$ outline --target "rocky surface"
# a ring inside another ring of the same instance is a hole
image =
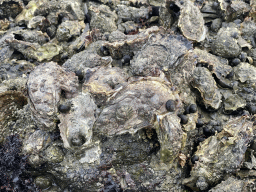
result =
[[[256,131],[255,127],[256,101],[256,47],[255,2],[251,0],[214,1],[170,0],[159,1],[151,0],[100,1],[62,0],[1,0],[0,5],[0,154],[0,191],[46,191],[51,192],[70,191],[113,192],[147,191],[151,192],[220,191],[255,191],[256,167]]]

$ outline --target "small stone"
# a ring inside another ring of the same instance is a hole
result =
[[[222,20],[219,18],[213,20],[211,25],[211,29],[213,32],[217,32],[221,27],[222,23]]]
[[[236,58],[232,60],[232,65],[235,66],[236,66],[241,62],[239,58]]]
[[[70,112],[69,111],[71,107],[69,105],[61,104],[60,106],[59,104],[58,110],[59,108],[59,112],[64,113]]]
[[[199,160],[199,157],[196,155],[194,155],[191,159],[191,161],[194,165],[195,163],[195,162]]]
[[[248,111],[252,114],[256,114],[256,106],[252,105],[249,105],[248,107]]]
[[[212,135],[211,129],[207,126],[206,125],[203,129],[203,134],[208,137]]]
[[[204,124],[203,120],[198,118],[196,125],[197,128],[198,126],[198,128],[203,126]]]
[[[247,57],[247,53],[243,52],[242,52],[239,57],[243,63],[244,62],[245,62]]]
[[[160,7],[156,6],[153,6],[152,9],[152,16],[159,16],[159,11]]]
[[[77,77],[78,75],[78,80],[81,81],[83,80],[84,76],[83,71],[81,70],[77,70],[75,73]]]
[[[188,122],[188,116],[184,115],[179,115],[179,116],[181,120],[181,124],[187,124]]]
[[[101,53],[105,56],[108,56],[110,54],[108,49],[104,46],[101,46],[100,49]]]
[[[130,63],[131,57],[129,55],[125,55],[122,59],[121,61],[123,65],[127,65],[125,64],[129,65]]]
[[[90,15],[89,14],[85,14],[85,17],[84,22],[86,23],[90,23],[91,19]]]
[[[196,113],[197,111],[197,105],[195,104],[191,104],[189,108],[189,112],[192,113]]]
[[[215,126],[214,128],[218,133],[222,131],[222,130],[221,126]]]
[[[176,105],[174,100],[168,100],[166,103],[166,107],[167,111],[168,111],[172,112],[175,111]]]

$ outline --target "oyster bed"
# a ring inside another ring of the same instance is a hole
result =
[[[256,46],[256,2],[252,0],[209,1],[199,0],[162,1],[148,0],[111,0],[86,1],[78,0],[0,0],[0,146],[1,159],[0,168],[0,191],[94,192],[149,192],[224,191],[237,192],[256,191]]]

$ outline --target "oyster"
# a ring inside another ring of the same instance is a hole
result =
[[[33,133],[26,139],[24,143],[23,148],[24,153],[29,154],[35,153],[36,154],[43,150],[43,148],[46,148],[51,143],[51,139],[49,134],[41,130],[38,130]]]
[[[108,6],[104,5],[99,5],[93,2],[89,2],[89,11],[91,14],[92,15],[90,25],[92,28],[96,28],[100,30],[102,33],[107,32],[111,32],[116,30],[117,28],[116,23],[117,17],[118,19],[116,12],[111,10]],[[109,25],[105,25],[106,22]]]
[[[149,40],[135,56],[131,62],[131,72],[135,75],[141,75],[146,76],[150,75],[154,76],[154,73],[161,69],[164,71],[168,71],[170,68],[174,68],[177,64],[176,61],[188,52],[188,50],[192,49],[192,44],[187,40],[180,36],[168,35],[164,35],[158,34],[156,35],[152,35]]]
[[[56,34],[56,39],[57,37],[58,41],[68,41],[70,39],[80,35],[81,31],[85,28],[85,25],[83,21],[77,22],[79,21],[64,21],[66,22],[62,22],[60,26],[59,24]]]
[[[157,131],[158,139],[161,145],[160,152],[160,157],[162,161],[166,163],[170,163],[175,159],[176,159],[180,152],[186,141],[186,135],[182,130],[180,122],[180,118],[174,113],[168,113],[164,115],[158,115],[156,116],[158,123],[159,121],[159,127],[155,130]]]
[[[32,19],[37,8],[39,6],[45,2],[41,1],[39,1],[33,0],[29,2],[19,15],[15,18],[15,22],[18,24],[27,23]]]
[[[121,69],[117,67],[109,68],[111,67],[101,67],[94,73],[84,85],[84,89],[88,90],[94,97],[97,105],[103,106],[101,105],[104,104],[108,97],[109,97],[113,94],[119,89],[123,87],[127,84],[128,74],[127,74]]]
[[[107,135],[112,136],[122,134],[127,132],[134,133],[143,128],[151,127],[153,126],[151,122],[153,119],[155,113],[161,113],[166,112],[165,104],[167,100],[171,99],[175,100],[180,98],[171,89],[170,85],[163,80],[159,78],[143,78],[139,80],[132,82],[113,96],[108,103],[101,113],[98,119],[95,123],[94,132],[99,135]]]
[[[246,83],[255,82],[256,80],[256,67],[253,67],[255,66],[248,64],[250,63],[240,63],[238,66],[234,67],[234,69],[235,79],[236,79],[243,83],[248,82]]]
[[[205,190],[200,187],[202,183],[199,186],[199,178],[205,186],[207,186],[219,183],[225,174],[232,173],[236,171],[240,167],[243,160],[248,145],[250,141],[253,137],[253,122],[247,117],[238,117],[230,120],[224,126],[222,132],[221,132],[214,136],[212,136],[207,139],[199,145],[195,154],[199,159],[194,166],[191,171],[191,177],[183,180],[183,184],[188,186],[194,190]]]
[[[200,93],[201,97],[206,108],[212,108],[216,110],[217,109],[220,107],[222,100],[221,101],[222,96],[216,84],[216,83],[209,70],[203,67],[198,67],[194,69],[193,74],[193,79],[191,82],[192,86],[197,89]]]
[[[42,33],[41,31],[33,30],[18,30],[13,32],[14,36],[15,39],[24,41],[25,42],[33,43],[37,43],[41,45],[46,43],[49,42],[50,38],[49,37],[46,33]]]
[[[30,59],[35,59],[39,61],[39,62],[44,61],[48,61],[52,59],[53,57],[58,56],[62,49],[62,47],[61,47],[55,43],[51,42],[46,43],[42,45],[40,45],[37,43],[31,43],[23,41],[17,40],[13,38],[12,40],[6,40],[7,43],[13,48],[20,52],[26,57]]]
[[[228,66],[228,60],[211,54],[204,50],[201,50],[196,48],[196,49],[192,50],[195,55],[197,63],[203,65],[208,68],[211,72],[215,74],[218,79],[222,79],[228,75],[232,70],[232,68],[229,64]]]
[[[90,68],[92,68],[100,66],[106,66],[112,62],[112,58],[107,56],[108,57],[102,57],[99,55],[94,51],[91,51],[85,50],[81,52],[74,55],[63,64],[63,68],[64,67],[72,71],[80,70],[84,70],[89,67]]]
[[[87,92],[88,93],[84,93],[80,94],[74,98],[69,101],[72,107],[71,108],[70,112],[66,114],[65,113],[61,113],[57,116],[60,120],[60,124],[58,125],[60,130],[60,134],[62,138],[64,145],[65,148],[70,148],[70,147],[83,145],[85,146],[91,144],[92,140],[92,128],[96,119],[96,110],[97,106],[96,105],[91,97],[91,95]]]
[[[233,58],[238,56],[241,52],[241,48],[238,43],[236,39],[230,36],[231,35],[224,30],[225,29],[220,29],[213,42],[211,46],[213,53],[219,56],[226,58]]]
[[[135,53],[139,51],[143,45],[147,42],[149,37],[150,37],[150,34],[155,33],[159,31],[159,29],[156,25],[152,27],[145,30],[141,30],[138,34],[132,35],[126,35],[119,31],[113,31],[109,36],[109,42],[104,43],[103,46],[104,46],[109,50],[110,54],[113,58],[114,59],[120,59],[125,55],[130,55],[131,53]]]
[[[53,62],[48,62],[50,63],[45,63],[38,66],[30,73],[27,85],[28,87],[28,93],[30,101],[30,107],[33,113],[35,118],[42,126],[41,128],[44,129],[53,130],[55,127],[55,123],[57,112],[57,105],[60,100],[61,92],[64,91],[65,93],[65,97],[68,98],[74,97],[77,93],[78,79],[73,72],[67,72],[60,66]]]
[[[143,6],[143,7],[138,8],[124,5],[120,4],[119,6],[118,4],[116,8],[117,12],[118,18],[122,19],[123,21],[127,21],[131,20],[135,21],[139,21],[140,17],[142,19],[149,18],[149,9]]]
[[[199,42],[204,40],[206,35],[206,30],[204,26],[204,21],[203,16],[198,7],[194,5],[192,1],[188,0],[189,1],[185,1],[183,6],[181,8],[180,17],[179,15],[178,25],[180,28],[184,36],[188,39],[194,41]]]

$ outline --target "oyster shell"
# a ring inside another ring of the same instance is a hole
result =
[[[91,144],[92,140],[92,128],[96,119],[96,109],[97,107],[92,98],[90,94],[87,92],[88,93],[84,93],[80,94],[74,98],[69,101],[72,107],[70,112],[66,114],[65,113],[61,113],[57,116],[60,120],[60,124],[58,125],[60,130],[60,134],[62,138],[64,145],[65,148],[69,148],[75,146],[77,145],[75,144],[81,144],[84,146]],[[76,143],[71,141],[76,140]],[[77,141],[80,139],[82,141]]]
[[[234,67],[234,69],[235,79],[236,79],[243,83],[248,82],[246,83],[255,82],[256,80],[256,67],[253,67],[255,66],[248,64],[250,63],[240,63],[238,66]]]
[[[230,36],[231,35],[224,30],[226,29],[220,29],[216,37],[211,46],[213,53],[219,56],[226,58],[233,58],[238,56],[241,52],[241,48],[238,44],[237,40]]]
[[[35,59],[39,61],[39,62],[44,61],[50,61],[53,57],[58,56],[62,49],[62,47],[61,47],[55,43],[51,42],[46,43],[42,45],[40,45],[37,43],[31,43],[14,39],[5,41],[13,48],[20,52],[26,57],[30,59]]]
[[[111,10],[108,6],[104,5],[99,5],[93,2],[89,2],[89,11],[92,17],[91,18],[90,25],[92,28],[96,28],[100,30],[102,33],[107,32],[111,32],[116,30],[117,28],[116,23],[117,17],[118,19],[116,12]],[[107,24],[107,25],[105,24],[106,22]]]
[[[159,31],[159,29],[156,25],[145,30],[141,30],[138,34],[132,35],[126,35],[119,31],[116,31],[112,32],[109,36],[109,42],[104,43],[103,46],[104,46],[109,49],[110,54],[113,58],[114,59],[120,59],[125,55],[130,55],[131,53],[135,53],[139,51],[143,45],[147,42],[150,35],[151,34]]]
[[[30,100],[30,107],[36,120],[42,125],[41,129],[45,129],[52,130],[55,128],[55,123],[57,112],[57,105],[60,100],[61,92],[64,91],[66,98],[70,98],[75,96],[77,94],[78,80],[77,76],[72,72],[67,72],[60,66],[53,62],[48,62],[50,63],[45,63],[38,66],[30,73],[27,85],[28,87],[28,93]]]
[[[165,104],[167,100],[171,99],[175,100],[180,98],[171,89],[170,85],[163,80],[159,78],[142,78],[142,79],[132,82],[113,96],[101,113],[98,119],[95,123],[94,132],[98,135],[102,135],[102,134],[111,136],[118,135],[128,132],[130,133],[134,133],[143,128],[151,127],[153,126],[151,122],[153,119],[155,113],[161,113],[166,112]]]
[[[184,6],[181,7],[181,10],[178,22],[178,26],[179,26],[183,34],[187,39],[198,42],[205,40],[206,30],[204,26],[204,21],[203,16],[198,7],[194,5],[192,1],[189,0],[184,2]]]
[[[81,32],[85,27],[85,25],[83,21],[67,21],[63,22],[59,25],[56,33],[56,37],[58,41],[67,41],[73,37],[79,36],[81,33]]]
[[[198,67],[194,69],[193,74],[193,79],[191,82],[192,86],[197,89],[200,93],[201,97],[206,108],[212,108],[216,110],[217,109],[220,107],[222,100],[221,101],[222,96],[216,84],[216,83],[209,70],[203,67]]]
[[[149,40],[142,48],[134,57],[131,61],[131,72],[135,75],[141,75],[146,76],[150,75],[154,76],[154,73],[158,70],[162,69],[163,71],[167,71],[171,68],[173,68],[177,65],[176,61],[181,57],[188,52],[188,50],[192,49],[192,44],[187,40],[180,36],[168,35],[164,35],[159,34],[155,35],[152,35]]]
[[[238,117],[230,120],[223,126],[223,131],[214,136],[212,136],[207,139],[200,145],[195,153],[199,158],[195,165],[191,171],[191,177],[183,180],[183,184],[188,186],[195,191],[200,189],[196,184],[199,178],[204,178],[205,184],[212,185],[220,182],[223,177],[226,174],[235,172],[240,167],[243,160],[248,145],[253,136],[252,130],[253,122],[247,117]],[[227,141],[224,136],[228,137]]]
[[[180,152],[186,141],[186,136],[187,136],[182,130],[180,122],[180,118],[174,113],[168,113],[164,115],[158,115],[156,116],[157,120],[159,123],[159,127],[157,127],[156,132],[157,130],[158,139],[161,145],[160,152],[160,157],[162,161],[166,163],[170,163],[175,159],[176,159]]]
[[[108,97],[109,97],[113,94],[119,89],[123,87],[127,84],[128,74],[126,74],[123,70],[118,67],[112,67],[114,68],[106,67],[101,67],[94,73],[84,85],[84,89],[89,91],[94,97],[97,105],[103,106],[101,105],[104,104]]]
[[[29,154],[33,154],[31,153],[37,154],[45,148],[51,143],[51,139],[49,134],[41,130],[37,130],[28,137],[25,141],[23,145],[23,149],[24,153]]]
[[[229,64],[228,66],[228,60],[211,54],[204,50],[198,49],[197,48],[193,50],[193,52],[195,55],[197,63],[200,64],[205,65],[211,72],[215,74],[218,79],[222,79],[228,75],[232,70],[232,68]]]

